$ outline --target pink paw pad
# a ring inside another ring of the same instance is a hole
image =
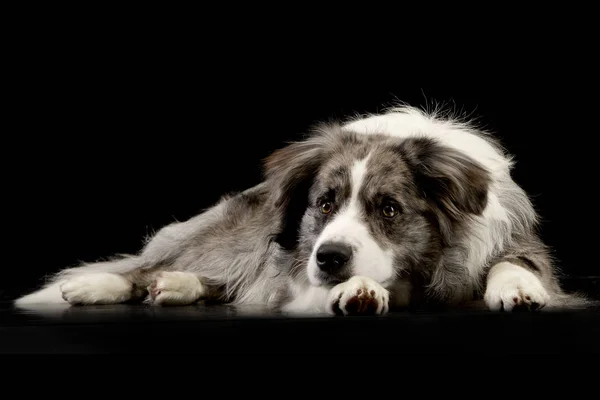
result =
[[[154,281],[150,287],[149,288],[149,293],[153,300],[154,299],[161,293],[161,290],[157,288],[157,281]]]

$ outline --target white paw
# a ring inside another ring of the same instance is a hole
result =
[[[531,272],[517,265],[505,261],[494,266],[490,271],[484,300],[489,309],[493,311],[512,311],[518,309],[524,309],[535,310],[543,308],[549,300],[550,297],[538,278]]]
[[[122,276],[110,273],[86,273],[68,279],[60,285],[60,289],[63,299],[72,304],[92,305],[95,304],[117,304],[131,299],[132,287],[131,282]]]
[[[387,313],[389,308],[389,294],[387,290],[371,278],[359,276],[354,276],[347,281],[337,285],[330,290],[327,300],[327,311],[334,314],[343,315],[377,315]]]
[[[206,287],[200,281],[196,275],[191,273],[178,271],[166,271],[160,273],[154,283],[148,287],[148,291],[154,304],[159,305],[186,305],[194,303],[202,297],[206,292]]]

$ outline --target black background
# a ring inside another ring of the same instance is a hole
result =
[[[570,276],[599,276],[595,253],[597,217],[597,69],[589,36],[572,31],[567,40],[564,31],[556,27],[512,40],[504,37],[477,44],[474,39],[432,46],[419,32],[378,47],[378,41],[355,41],[355,30],[336,31],[333,39],[315,33],[314,46],[307,36],[311,24],[306,22],[298,40],[260,24],[234,29],[235,24],[215,30],[199,22],[182,27],[173,19],[167,29],[160,18],[141,24],[142,18],[113,18],[60,20],[22,29],[13,36],[9,81],[17,89],[11,93],[9,112],[16,122],[4,132],[5,218],[14,224],[6,225],[5,278],[0,283],[1,294],[8,298],[30,289],[45,274],[76,263],[140,250],[145,236],[176,220],[185,220],[213,204],[224,193],[244,189],[261,181],[261,160],[287,141],[298,139],[314,122],[379,110],[397,100],[430,108],[438,102],[477,117],[480,124],[495,133],[518,159],[513,178],[528,191],[543,218],[542,236],[553,247],[563,269]],[[475,49],[487,50],[487,56],[474,55]]]

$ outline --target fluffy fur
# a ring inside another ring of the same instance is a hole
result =
[[[513,160],[489,134],[462,120],[401,106],[380,114],[357,117],[343,123],[320,124],[304,139],[277,150],[265,160],[265,179],[261,184],[225,199],[189,221],[168,225],[151,238],[139,254],[122,256],[106,262],[87,264],[59,272],[46,286],[15,301],[18,307],[41,303],[104,304],[140,301],[163,305],[185,305],[206,298],[239,305],[259,304],[290,312],[353,314],[382,314],[396,307],[458,304],[481,297],[491,310],[540,309],[584,304],[586,300],[563,293],[558,283],[555,266],[537,234],[537,215],[527,195],[510,177]]]

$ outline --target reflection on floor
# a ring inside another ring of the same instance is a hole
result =
[[[395,312],[383,317],[332,317],[327,315],[305,316],[278,314],[256,307],[239,308],[223,305],[200,304],[184,307],[156,307],[145,305],[88,306],[52,306],[15,309],[9,302],[0,305],[0,353],[39,353],[50,354],[73,353],[110,353],[157,354],[161,353],[244,354],[314,354],[318,353],[335,354],[466,354],[489,355],[522,354],[600,354],[600,307],[581,310],[544,310],[540,312],[494,313],[485,310],[479,302],[461,310]]]

